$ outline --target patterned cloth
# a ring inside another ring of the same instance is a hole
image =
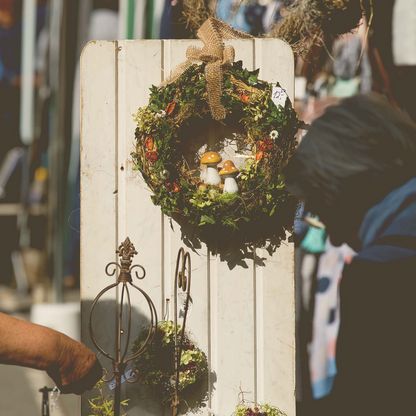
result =
[[[334,247],[328,241],[326,251],[320,256],[317,274],[312,340],[309,346],[309,361],[312,393],[314,400],[323,398],[331,393],[337,370],[335,362],[336,345],[339,328],[339,296],[338,289],[344,265],[350,263],[355,254],[348,246]],[[363,260],[377,262],[386,262],[410,257],[415,255],[415,249],[411,247],[396,245],[393,240],[399,238],[402,243],[416,240],[416,178],[414,178],[393,191],[378,204],[369,210],[364,219],[360,232],[360,238],[363,244],[363,249],[356,258]]]
[[[313,333],[312,340],[309,346],[309,360],[312,390],[313,399],[319,399],[325,397],[331,392],[336,372],[335,356],[336,344],[339,326],[339,301],[338,288],[345,262],[349,263],[354,255],[354,251],[346,245],[339,247],[332,246],[328,241],[325,253],[321,255],[319,262],[317,274],[317,284],[315,298],[315,305],[313,321]]]

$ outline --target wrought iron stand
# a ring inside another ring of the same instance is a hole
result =
[[[157,312],[151,299],[145,291],[133,283],[132,272],[138,280],[145,279],[146,272],[142,265],[132,265],[132,259],[138,253],[128,237],[118,248],[117,253],[120,258],[120,262],[109,262],[105,269],[106,275],[111,277],[117,275],[116,282],[107,286],[97,295],[92,304],[89,319],[89,330],[92,341],[97,349],[112,362],[113,371],[103,378],[104,382],[115,381],[114,404],[114,416],[120,416],[121,400],[121,390],[122,378],[129,363],[135,360],[144,353],[152,341],[157,329]],[[189,253],[182,248],[178,252],[176,263],[174,289],[174,324],[176,329],[182,316],[179,335],[175,330],[175,347],[174,360],[175,376],[174,393],[171,406],[173,416],[177,416],[180,404],[179,391],[181,357],[184,347],[186,323],[191,299],[190,293],[191,285],[191,258]],[[113,289],[118,289],[120,294],[117,304],[115,351],[115,357],[102,348],[95,335],[93,320],[95,308],[103,295]],[[144,298],[147,303],[150,314],[150,324],[145,340],[138,350],[128,356],[132,324],[132,310],[130,288],[137,290]],[[181,317],[179,311],[179,296],[182,292],[185,296]],[[125,380],[133,384],[137,379],[138,373],[131,378]],[[123,317],[127,317],[127,327],[123,328]]]
[[[174,296],[174,304],[175,348],[175,385],[174,396],[172,402],[172,416],[177,416],[180,403],[179,394],[180,368],[181,358],[185,336],[185,331],[188,312],[191,299],[190,293],[192,273],[191,270],[191,258],[189,253],[182,248],[178,251],[175,273]],[[182,324],[180,325],[181,329],[179,336],[177,332],[178,324],[178,297],[181,291],[185,296]]]
[[[92,341],[97,349],[112,362],[113,371],[103,380],[107,382],[115,380],[114,405],[114,416],[120,416],[121,398],[121,390],[122,378],[125,373],[127,365],[138,358],[142,354],[146,351],[155,334],[157,326],[157,313],[154,305],[148,294],[142,289],[133,283],[132,272],[138,280],[144,279],[146,274],[145,269],[140,265],[132,265],[132,259],[138,253],[128,237],[121,245],[116,252],[120,258],[120,263],[112,262],[108,263],[105,269],[106,276],[112,276],[117,275],[116,282],[107,286],[97,295],[92,304],[89,319],[89,330]],[[107,292],[117,288],[120,294],[117,304],[115,351],[114,357],[100,346],[94,333],[93,317],[95,308],[101,297]],[[150,315],[150,323],[148,333],[144,342],[140,348],[132,354],[128,355],[131,334],[132,320],[132,309],[130,293],[130,289],[136,290],[144,297],[149,309]],[[132,378],[128,380],[126,376],[126,381],[131,383],[137,381],[137,374]],[[123,317],[127,315],[127,327],[123,328]],[[127,303],[125,306],[125,299]]]

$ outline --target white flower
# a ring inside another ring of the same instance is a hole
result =
[[[157,114],[156,112],[156,117],[159,118],[165,117],[166,115],[166,111],[164,110],[160,110]]]
[[[269,135],[271,139],[275,140],[276,139],[279,137],[279,134],[277,130],[272,130],[274,131],[271,131]]]

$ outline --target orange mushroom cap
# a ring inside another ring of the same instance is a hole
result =
[[[222,158],[219,153],[211,151],[210,152],[206,152],[206,153],[202,155],[201,160],[201,164],[216,164],[222,161]]]
[[[226,160],[225,162],[224,160],[223,167],[223,168],[227,168],[231,166],[234,166],[235,167],[234,163],[230,160]]]
[[[231,160],[227,160],[226,162],[225,160],[223,167],[219,173],[220,175],[224,175],[237,174],[239,171]]]

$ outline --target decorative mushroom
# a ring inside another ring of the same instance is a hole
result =
[[[216,152],[210,151],[202,155],[201,159],[201,163],[207,167],[204,179],[206,184],[213,185],[219,185],[221,182],[221,178],[219,175],[217,168],[218,163],[222,161],[221,155]]]
[[[232,161],[228,160],[224,162],[223,169],[219,172],[220,176],[224,178],[224,187],[223,192],[225,193],[229,193],[233,194],[238,192],[238,186],[235,178],[239,172],[239,171],[236,167]]]
[[[204,185],[205,183],[206,177],[207,167],[201,164],[200,169],[201,169],[200,172],[200,180]]]

